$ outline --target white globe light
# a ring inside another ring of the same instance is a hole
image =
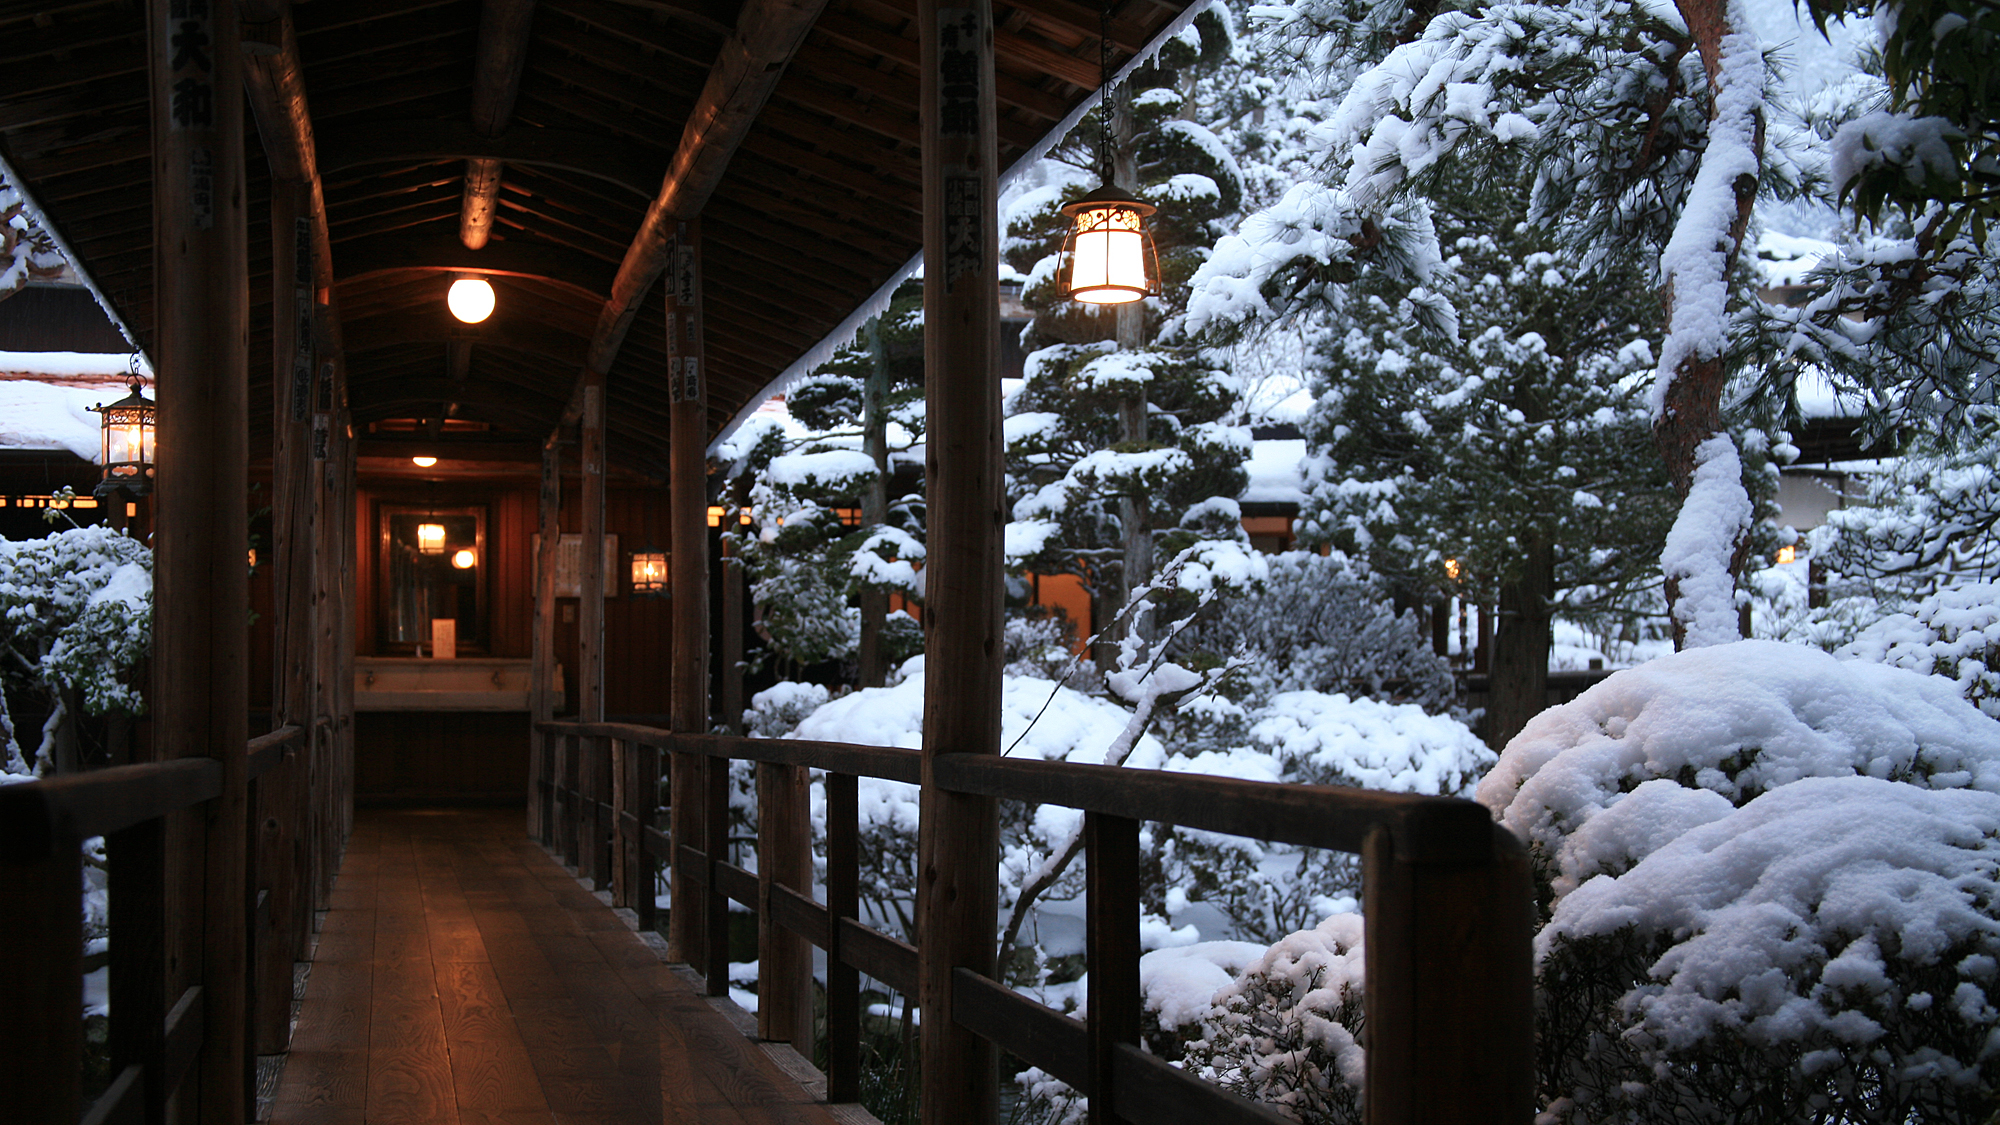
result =
[[[464,278],[454,281],[448,292],[448,306],[455,317],[465,323],[478,323],[488,318],[495,308],[495,296],[492,286],[486,280],[473,278]]]

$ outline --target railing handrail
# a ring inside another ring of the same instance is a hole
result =
[[[214,759],[192,758],[115,767],[0,787],[0,857],[24,861],[45,858],[58,848],[73,846],[90,837],[104,835],[216,797],[221,791],[223,766]]]
[[[948,754],[933,762],[933,780],[950,791],[1039,803],[1274,842],[1362,853],[1370,833],[1379,827],[1389,830],[1398,859],[1418,863],[1484,863],[1494,858],[1493,819],[1486,807],[1465,799],[1313,784],[1258,781],[1216,775],[978,754]],[[638,724],[548,720],[536,725],[546,733],[618,739],[671,751],[789,765],[916,784],[921,772],[921,753],[915,749],[793,739],[766,739],[714,734],[682,734]]]

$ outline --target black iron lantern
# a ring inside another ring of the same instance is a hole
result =
[[[122,489],[133,496],[144,495],[151,490],[154,477],[156,405],[143,394],[144,381],[135,372],[129,385],[131,393],[125,398],[108,405],[99,404],[88,409],[100,414],[102,477],[94,493],[101,498]]]

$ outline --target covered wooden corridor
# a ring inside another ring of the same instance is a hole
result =
[[[661,946],[651,944],[523,834],[519,812],[460,810],[365,810],[358,817],[323,924],[271,1119],[274,1125],[606,1125],[644,1122],[713,1125],[807,1125],[864,1120],[852,1106],[828,1106],[816,1072],[801,1069],[791,1047],[754,1042],[687,979],[661,962]]]

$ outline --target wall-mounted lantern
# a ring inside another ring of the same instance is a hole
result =
[[[155,403],[143,394],[144,381],[135,372],[129,385],[131,393],[125,398],[108,405],[99,404],[88,409],[100,414],[102,433],[101,442],[102,478],[94,491],[101,499],[121,489],[135,496],[149,492],[154,479],[156,411]]]
[[[447,293],[447,304],[453,315],[462,322],[472,324],[483,322],[494,312],[496,300],[492,285],[482,278],[459,278],[452,283]]]
[[[417,525],[417,545],[420,553],[430,555],[442,554],[445,548],[446,532],[443,523],[423,522]]]
[[[631,557],[631,588],[634,595],[655,596],[668,592],[668,556],[664,551],[646,550],[633,553]]]

